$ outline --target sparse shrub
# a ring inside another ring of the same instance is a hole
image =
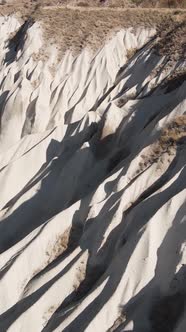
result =
[[[81,1],[82,2],[78,2],[77,5],[79,7],[89,7],[89,4],[85,2]]]
[[[139,167],[136,172],[136,175],[139,174],[139,170],[141,172],[150,165],[157,161],[162,155],[166,152],[170,155],[174,154],[174,152],[177,146],[185,142],[186,142],[186,115],[182,115],[174,119],[167,127],[163,129],[161,134],[158,140],[152,145],[152,149],[148,155],[143,155],[140,157],[144,160],[139,162]]]
[[[46,253],[46,254],[48,257],[48,263],[52,262],[55,259],[60,255],[67,249],[69,241],[70,232],[70,228],[68,228],[63,234],[59,234],[59,235],[56,240],[56,241],[53,246],[53,247],[48,249]]]
[[[126,97],[121,97],[121,98],[117,100],[117,106],[120,108],[124,106],[128,100]]]
[[[137,49],[136,48],[132,48],[127,50],[127,54],[126,55],[128,60],[132,58],[137,51]]]
[[[169,124],[167,128],[164,129],[161,136],[160,137],[159,141],[161,145],[172,145],[179,144],[180,140],[185,137],[186,137],[186,115],[182,115],[174,119],[174,121],[170,124]]]

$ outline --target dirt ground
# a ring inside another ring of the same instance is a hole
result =
[[[161,31],[160,36],[160,41],[157,47],[158,52],[162,54],[168,52],[184,52],[183,48],[186,43],[185,23],[186,19],[186,11],[182,8],[175,9],[163,8],[143,8],[139,7],[129,8],[123,6],[127,4],[140,2],[138,0],[132,1],[122,1],[114,0],[102,2],[98,1],[86,0],[87,6],[82,5],[85,1],[73,0],[60,0],[52,1],[48,0],[36,1],[33,0],[17,1],[10,0],[9,3],[0,6],[0,14],[5,15],[10,14],[14,14],[23,22],[30,17],[40,22],[43,27],[45,39],[52,44],[58,44],[59,52],[64,52],[68,49],[72,49],[73,52],[78,53],[85,47],[89,47],[94,51],[100,47],[104,41],[110,38],[118,31],[122,28],[155,27],[157,31]],[[171,30],[171,38],[166,35]],[[120,3],[123,7],[117,7]]]

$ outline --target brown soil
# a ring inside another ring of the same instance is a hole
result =
[[[79,53],[84,48],[88,46],[94,50],[98,49],[104,41],[111,37],[114,33],[122,28],[127,28],[132,26],[134,28],[141,26],[142,27],[161,27],[163,23],[168,25],[173,24],[177,20],[179,15],[179,20],[184,19],[185,11],[175,15],[171,12],[166,10],[148,10],[138,9],[114,10],[109,9],[105,10],[95,10],[92,8],[90,12],[89,9],[82,10],[65,8],[61,8],[47,9],[41,8],[33,14],[35,19],[41,21],[43,25],[46,39],[54,43],[59,45],[59,49],[64,52],[67,49],[73,49],[73,51]],[[164,49],[159,46],[159,49]]]
[[[4,15],[7,14],[16,14],[23,21],[31,16],[33,19],[41,22],[44,29],[44,33],[47,44],[57,44],[60,52],[64,53],[67,49],[71,49],[74,53],[78,53],[87,46],[95,51],[102,45],[104,41],[113,36],[114,33],[122,28],[133,27],[155,27],[161,31],[159,41],[156,50],[161,54],[165,53],[172,50],[180,53],[183,49],[185,35],[185,25],[174,31],[175,24],[182,24],[186,17],[186,10],[176,9],[176,10],[149,8],[121,8],[128,4],[140,1],[123,1],[111,0],[103,4],[98,1],[85,1],[89,6],[83,6],[82,2],[73,0],[49,1],[45,0],[39,1],[23,0],[25,1],[16,1],[10,0],[8,4],[0,6],[0,13]],[[167,33],[171,28],[173,31],[170,35]],[[178,38],[180,41],[180,46],[178,51]],[[65,6],[70,3],[72,7]],[[96,7],[99,5],[103,8]],[[56,6],[57,3],[61,5]]]

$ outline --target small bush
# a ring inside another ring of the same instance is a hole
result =
[[[77,5],[79,7],[89,7],[89,4],[85,2],[81,1],[82,2],[78,2]]]
[[[186,142],[186,115],[183,115],[176,118],[164,129],[163,129],[161,134],[159,138],[152,146],[151,152],[147,155],[143,155],[140,157],[144,160],[140,162],[138,166],[139,168],[136,173],[142,172],[145,168],[153,163],[158,161],[161,156],[166,152],[170,155],[174,154],[177,146],[185,142]]]
[[[137,49],[136,48],[132,48],[127,50],[127,55],[126,55],[128,60],[132,58],[137,51]]]

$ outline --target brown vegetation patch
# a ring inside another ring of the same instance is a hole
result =
[[[143,155],[141,156],[143,160],[139,163],[139,167],[135,174],[138,174],[140,173],[149,166],[161,159],[161,158],[164,153],[168,153],[170,156],[175,154],[175,149],[176,151],[177,146],[181,145],[186,142],[186,115],[182,115],[174,119],[167,127],[163,129],[158,140],[152,145],[152,149],[148,155]]]
[[[186,70],[185,68],[181,68],[183,69],[176,70],[173,74],[166,78],[166,79],[163,83],[162,88],[166,88],[165,93],[169,93],[181,86],[186,79]]]
[[[132,1],[139,5],[143,7],[151,7],[168,8],[186,8],[186,0],[134,0]]]
[[[67,8],[53,9],[44,9],[40,8],[33,16],[37,20],[41,21],[44,28],[46,40],[59,45],[59,49],[64,53],[67,49],[71,49],[76,53],[82,52],[80,51],[87,46],[94,51],[98,49],[102,46],[104,41],[111,37],[118,31],[122,28],[135,27],[145,27],[147,28],[158,27],[162,26],[162,22],[167,22],[167,24],[174,19],[170,12],[171,11],[147,10],[140,10],[136,9],[132,10],[128,9],[122,11],[114,10],[91,10],[89,13],[89,10],[72,10]]]
[[[46,6],[62,6],[69,5],[87,7],[104,7],[125,8],[144,7],[148,8],[150,7],[155,8],[153,7],[166,8],[185,8],[186,6],[186,0],[4,0],[4,4],[7,5],[15,5],[20,4],[23,6],[27,7],[35,5]]]
[[[2,15],[15,13],[21,19],[25,20],[31,17],[35,20],[41,22],[44,29],[44,34],[46,42],[44,48],[49,44],[57,44],[60,52],[64,53],[67,49],[71,49],[76,54],[80,52],[83,48],[88,47],[94,51],[98,49],[102,46],[104,41],[112,37],[114,33],[122,28],[135,27],[133,28],[141,27],[152,28],[156,27],[160,31],[159,36],[159,42],[156,47],[157,52],[161,55],[169,52],[176,57],[183,49],[183,40],[185,32],[185,25],[178,27],[178,31],[175,29],[170,35],[169,30],[173,28],[175,22],[182,22],[185,18],[185,10],[180,10],[156,9],[154,5],[152,9],[135,8],[126,8],[132,3],[134,7],[134,3],[139,4],[135,1],[119,1],[115,0],[103,2],[97,1],[65,1],[35,1],[23,0],[0,6],[0,12]],[[128,55],[130,57],[135,50],[132,50]],[[69,3],[72,7],[68,8]],[[179,44],[177,41],[179,38]]]
[[[158,35],[159,39],[155,46],[155,50],[159,56],[166,56],[169,61],[174,62],[181,60],[183,60],[186,56],[186,15],[184,14],[180,16],[180,18],[179,22],[172,20],[169,22],[165,22],[159,29],[159,33]]]
[[[78,7],[72,9],[65,7],[66,1],[61,3],[63,7],[56,7],[54,2],[48,7],[44,7],[49,3],[45,1],[41,2],[32,2],[24,0],[26,1],[14,2],[14,4],[5,5],[0,7],[0,12],[3,14],[8,14],[17,13],[17,16],[25,20],[30,16],[35,20],[41,21],[44,28],[46,40],[51,43],[58,44],[61,51],[65,52],[66,50],[70,48],[79,53],[84,47],[88,46],[93,49],[97,49],[102,45],[103,41],[110,37],[115,32],[123,28],[134,27],[160,27],[163,22],[168,25],[173,22],[175,18],[172,11],[167,10],[141,9],[138,8],[118,10],[119,8],[104,7],[101,11],[94,7],[91,8],[87,7]],[[182,18],[183,13],[179,14]]]
[[[79,242],[79,240],[82,234],[83,229],[83,225],[80,223],[76,223],[78,224],[74,224],[70,227],[66,229],[63,233],[58,235],[54,244],[48,248],[46,254],[48,257],[48,264],[54,260],[60,255],[68,250],[69,251],[74,250],[77,246]]]
[[[159,144],[162,146],[173,145],[178,144],[183,141],[181,140],[186,137],[186,115],[182,115],[174,119],[174,121],[169,124],[163,131],[161,137],[160,135]]]
[[[164,129],[163,129],[161,134],[158,140],[153,146],[152,152],[152,156],[158,157],[164,152],[171,152],[172,148],[176,148],[176,146],[183,143],[186,137],[186,115],[182,115],[182,116],[177,117]]]
[[[68,247],[69,240],[70,234],[70,228],[68,228],[64,233],[59,235],[56,240],[56,241],[52,247],[47,250],[46,254],[48,257],[48,265],[51,262],[64,252]]]
[[[128,60],[134,56],[137,51],[137,49],[135,48],[130,48],[132,49],[128,49],[127,52],[127,58]]]

